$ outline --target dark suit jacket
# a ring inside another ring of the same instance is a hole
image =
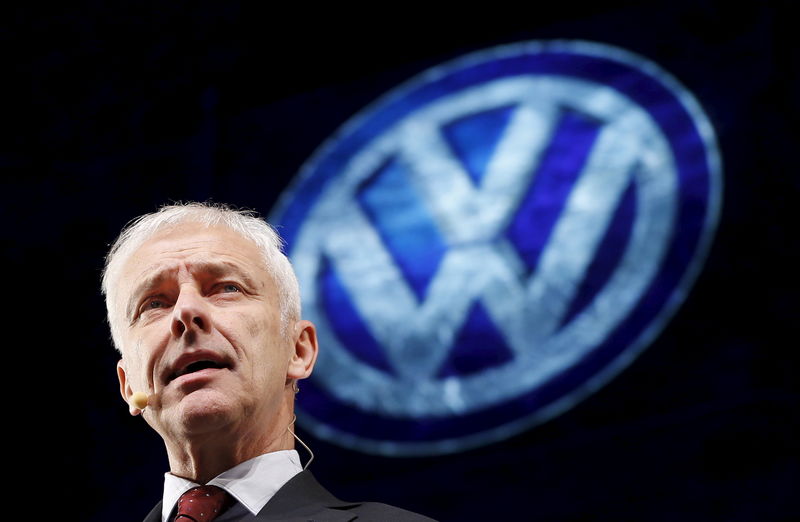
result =
[[[281,488],[256,516],[249,514],[241,521],[265,521],[306,522],[310,521],[321,522],[375,521],[386,522],[431,522],[432,519],[395,507],[378,503],[359,503],[345,502],[337,499],[319,484],[310,472],[304,471],[295,476]],[[160,501],[145,518],[143,522],[160,522],[162,504]]]

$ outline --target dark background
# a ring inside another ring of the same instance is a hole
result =
[[[610,384],[565,414],[509,440],[457,455],[393,460],[347,451],[300,432],[317,454],[312,470],[338,497],[389,502],[444,520],[528,519],[547,520],[799,520],[797,434],[796,337],[789,332],[797,311],[796,287],[789,279],[797,264],[796,228],[787,222],[798,195],[797,150],[800,122],[797,29],[787,1],[737,7],[727,2],[678,2],[658,3],[621,2],[467,6],[436,14],[403,4],[371,4],[347,14],[303,6],[294,13],[237,2],[72,3],[7,10],[1,21],[0,167],[2,171],[2,243],[6,280],[7,429],[16,436],[7,446],[7,475],[31,477],[31,488],[53,479],[61,490],[35,502],[35,509],[51,513],[73,493],[89,495],[90,501],[70,502],[82,520],[140,520],[160,496],[166,457],[160,439],[138,418],[131,418],[118,393],[114,353],[108,338],[98,280],[106,247],[129,219],[170,200],[209,199],[255,208],[265,215],[306,159],[334,130],[365,105],[426,68],[477,49],[524,40],[561,38],[591,40],[623,47],[658,63],[695,94],[716,128],[723,158],[724,200],[719,229],[707,262],[688,299],[655,342]]]

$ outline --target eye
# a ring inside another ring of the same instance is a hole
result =
[[[139,311],[134,319],[144,315],[151,311],[167,308],[169,304],[163,297],[155,296],[154,297],[150,297],[144,300],[140,306]]]
[[[230,283],[226,283],[222,285],[221,286],[221,291],[227,293],[232,293],[239,292],[241,291],[238,285]]]
[[[143,304],[142,308],[143,312],[146,311],[164,308],[168,305],[163,298],[154,297],[149,299]]]

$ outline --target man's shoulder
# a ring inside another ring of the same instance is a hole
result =
[[[259,515],[289,515],[312,516],[320,520],[372,520],[390,522],[430,522],[434,519],[397,507],[377,502],[353,502],[343,501],[337,498],[320,484],[309,471],[303,471],[290,480],[284,487],[280,489],[265,507]],[[321,516],[328,513],[329,518]]]
[[[400,508],[386,504],[371,502],[364,502],[352,510],[353,513],[358,515],[358,520],[372,520],[390,522],[432,522],[434,519]]]

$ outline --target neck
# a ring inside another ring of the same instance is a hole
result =
[[[175,440],[170,440],[165,442],[169,460],[171,473],[199,484],[205,484],[215,477],[243,462],[267,453],[294,448],[294,438],[288,430],[293,420],[292,412],[284,410],[266,429],[262,424],[245,431],[235,425],[200,434],[194,434]]]

